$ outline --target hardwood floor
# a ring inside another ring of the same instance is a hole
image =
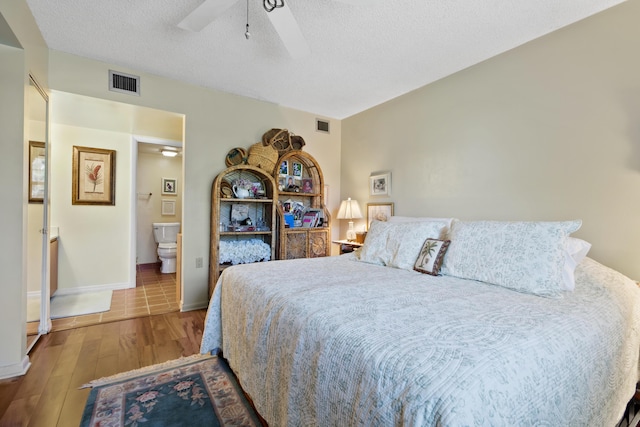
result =
[[[91,389],[77,389],[91,380],[193,354],[199,352],[206,310],[199,310],[185,313],[175,312],[136,318],[53,332],[42,337],[31,352],[30,357],[32,365],[27,374],[21,377],[0,381],[0,426],[55,426],[66,427],[79,425],[86,400]]]

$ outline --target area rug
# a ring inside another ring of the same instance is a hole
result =
[[[50,315],[51,319],[77,316],[104,312],[110,310],[113,291],[107,290],[105,291],[60,295],[56,295],[51,298],[50,305]]]
[[[82,387],[93,387],[87,401],[80,426],[129,426],[133,427],[150,426],[156,427],[193,426],[261,426],[261,421],[244,395],[233,374],[223,358],[207,355],[195,355],[93,381]]]

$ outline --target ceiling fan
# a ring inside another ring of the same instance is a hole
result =
[[[262,0],[264,8],[273,26],[291,57],[295,59],[307,56],[311,53],[310,49],[294,16],[284,0]],[[200,5],[185,17],[182,21],[178,23],[178,27],[195,32],[199,32],[227,10],[239,0],[204,0]],[[345,3],[355,5],[363,5],[369,3],[367,0],[335,0]],[[248,26],[247,22],[247,32],[244,34],[249,38]]]

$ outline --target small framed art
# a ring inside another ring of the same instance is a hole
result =
[[[72,205],[115,205],[115,150],[111,150],[87,147],[73,146],[72,185]]]
[[[45,180],[45,146],[44,142],[29,141],[29,197],[28,199],[29,203],[43,203]]]
[[[175,178],[162,178],[162,195],[177,195],[177,179]]]
[[[161,212],[162,216],[172,216],[176,214],[176,201],[172,199],[162,199]]]
[[[384,221],[388,221],[393,214],[394,208],[394,203],[367,203],[367,228],[368,230],[373,220]]]
[[[375,175],[370,176],[370,196],[389,196],[391,193],[391,172]]]

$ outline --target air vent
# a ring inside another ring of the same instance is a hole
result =
[[[316,119],[316,129],[318,132],[329,133],[330,133],[330,131],[329,122],[324,120],[318,119]]]
[[[111,91],[128,94],[136,95],[140,96],[140,77],[110,70],[109,71],[109,90]]]

